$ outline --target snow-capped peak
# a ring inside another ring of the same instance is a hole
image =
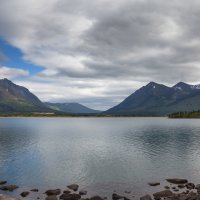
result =
[[[200,89],[200,84],[198,85],[193,85],[192,84],[191,89]]]

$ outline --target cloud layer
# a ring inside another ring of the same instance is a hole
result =
[[[17,77],[24,77],[29,75],[29,72],[25,70],[14,68],[10,68],[3,66],[1,67],[0,65],[0,79],[6,78],[13,79]]]
[[[30,79],[19,82],[30,88],[44,100],[63,101],[78,101],[96,108],[107,108],[115,104],[131,93],[137,88],[150,81],[156,81],[171,85],[179,81],[183,81],[194,83],[199,82],[200,72],[200,27],[198,26],[200,17],[200,2],[196,0],[189,1],[185,0],[163,1],[165,0],[117,0],[113,1],[105,0],[96,0],[92,1],[88,0],[32,0],[0,0],[1,5],[0,10],[0,35],[8,42],[22,51],[23,55],[23,59],[36,65],[43,66],[44,70]]]

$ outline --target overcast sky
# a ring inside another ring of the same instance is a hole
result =
[[[0,78],[8,78],[19,84],[28,88],[44,101],[61,102],[68,102],[75,101],[97,109],[106,109],[118,103],[137,89],[151,81],[172,85],[180,81],[184,81],[192,84],[200,82],[200,0],[175,0],[171,1],[161,0],[0,0]]]

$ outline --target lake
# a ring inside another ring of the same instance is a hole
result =
[[[122,193],[125,190],[129,190],[136,196],[155,190],[146,183],[153,181],[157,181],[161,182],[161,189],[165,184],[165,178],[174,177],[187,178],[192,181],[198,183],[200,182],[200,121],[197,119],[179,119],[157,118],[136,118],[125,118],[0,118],[0,179],[4,179],[23,188],[55,188],[64,187],[69,184],[78,183],[80,187],[89,190],[91,194],[95,193],[106,195],[111,194],[114,189]]]

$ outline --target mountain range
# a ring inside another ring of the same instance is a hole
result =
[[[0,113],[25,112],[35,112],[54,113],[85,114],[119,115],[142,116],[165,116],[175,112],[188,112],[196,110],[200,110],[200,85],[190,85],[183,82],[180,82],[175,85],[171,87],[166,86],[162,84],[151,82],[145,86],[142,87],[129,96],[119,104],[103,112],[96,110],[91,109],[85,106],[78,103],[58,103],[42,102],[38,97],[33,94],[26,88],[15,84],[7,79],[0,79]]]
[[[15,84],[9,80],[7,79],[1,79],[0,82],[0,112],[51,112],[52,110],[47,107],[40,101],[38,97],[37,97],[33,94],[26,88]]]
[[[54,113],[61,114],[65,113],[74,114],[86,114],[90,113],[90,114],[99,112],[77,103],[43,103],[38,97],[33,94],[26,88],[15,84],[9,80],[7,79],[0,79],[0,113],[26,112]]]
[[[50,108],[57,111],[60,111],[68,113],[81,114],[92,114],[99,113],[102,111],[95,110],[87,107],[81,104],[77,103],[55,103],[45,102],[45,105]]]
[[[187,111],[200,110],[200,85],[190,85],[183,82],[178,83],[172,87],[170,87],[160,84],[154,82],[150,82],[150,83],[143,87],[138,90],[129,96],[123,101],[121,103],[106,111],[105,110],[105,114],[120,115],[125,115],[148,116],[162,116],[167,115],[174,112]]]

